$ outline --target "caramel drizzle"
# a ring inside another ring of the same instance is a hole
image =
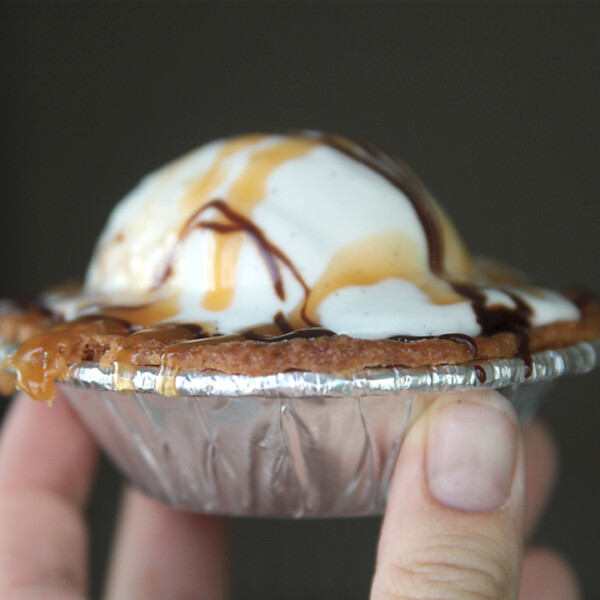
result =
[[[9,366],[14,369],[17,377],[17,387],[23,390],[31,397],[37,400],[50,400],[54,395],[54,380],[64,380],[73,361],[71,356],[77,356],[79,361],[83,346],[91,335],[100,336],[127,336],[132,332],[131,325],[122,319],[98,315],[91,315],[57,325],[49,331],[32,336],[23,343],[9,361]]]

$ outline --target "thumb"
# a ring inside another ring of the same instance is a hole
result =
[[[523,542],[524,484],[524,456],[519,426],[511,404],[494,390],[442,395],[417,420],[406,436],[393,477],[379,544],[376,570],[370,600],[406,600],[420,598],[442,598],[446,600],[508,600],[517,598]]]

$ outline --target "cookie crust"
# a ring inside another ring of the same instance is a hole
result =
[[[438,365],[456,365],[478,360],[512,358],[518,355],[523,336],[508,332],[473,338],[475,347],[449,339],[428,338],[411,341],[358,339],[343,335],[324,336],[312,339],[296,339],[268,343],[247,340],[221,341],[212,337],[206,340],[177,340],[161,341],[160,337],[135,336],[115,326],[93,331],[83,328],[69,338],[69,343],[58,349],[54,357],[54,370],[58,380],[74,364],[84,361],[94,361],[105,367],[125,360],[135,367],[151,367],[164,366],[182,371],[213,370],[229,374],[267,375],[291,370],[348,374],[367,368],[398,366],[411,368]],[[525,333],[532,353],[548,349],[564,347],[575,343],[600,337],[600,301],[588,299],[579,303],[582,316],[578,322],[560,322],[531,329]],[[20,344],[57,327],[57,321],[40,309],[20,309],[14,306],[0,314],[0,337],[11,343]]]

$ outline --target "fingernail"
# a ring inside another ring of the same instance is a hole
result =
[[[515,461],[517,434],[515,424],[504,414],[491,406],[462,403],[449,406],[436,415],[429,428],[427,447],[427,476],[431,494],[439,502],[449,507],[465,511],[480,512],[494,510],[505,503],[510,493]]]

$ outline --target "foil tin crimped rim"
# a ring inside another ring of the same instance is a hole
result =
[[[158,393],[169,396],[210,396],[239,397],[248,396],[277,397],[341,397],[363,393],[370,396],[396,395],[403,392],[440,393],[474,388],[497,389],[519,384],[551,380],[561,376],[587,373],[600,364],[600,339],[589,342],[582,342],[563,348],[539,352],[532,355],[531,371],[528,375],[524,361],[518,358],[475,361],[459,365],[442,365],[419,368],[405,368],[399,367],[366,369],[349,376],[326,372],[287,372],[260,376],[234,375],[204,370],[167,373],[157,367],[148,367],[125,373],[116,368],[102,368],[96,362],[83,362],[72,365],[64,382],[78,387],[132,393]],[[0,341],[0,363],[16,350],[15,346]]]

